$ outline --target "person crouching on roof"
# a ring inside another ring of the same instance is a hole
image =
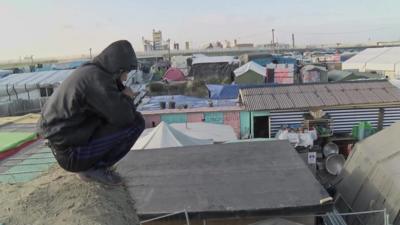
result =
[[[111,168],[128,153],[144,129],[145,123],[141,114],[136,111],[133,102],[134,93],[127,87],[123,86],[122,81],[126,79],[128,72],[137,68],[137,59],[132,45],[128,41],[122,40],[111,44],[90,62],[83,65],[70,74],[61,84],[47,101],[42,110],[38,125],[39,134],[48,140],[49,145],[57,161],[62,168],[71,172],[75,172],[85,181],[92,180],[108,184],[120,184],[122,180],[115,171]]]

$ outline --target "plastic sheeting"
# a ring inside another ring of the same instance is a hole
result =
[[[357,70],[361,72],[366,72],[364,71],[371,70],[376,71],[385,70],[392,71],[396,73],[396,75],[400,76],[400,51],[400,47],[390,47],[386,48],[369,48],[362,51],[356,55],[346,61],[342,65],[342,70]],[[395,71],[396,66],[399,70]]]
[[[168,81],[181,81],[185,80],[185,78],[184,74],[181,70],[177,68],[174,68],[170,67],[165,73],[163,79],[167,80]]]
[[[237,137],[232,127],[228,125],[208,123],[200,122],[195,123],[175,123],[169,124],[169,126],[181,132],[190,137],[195,138],[206,140],[211,140],[219,143],[229,141],[237,140]],[[156,128],[152,129],[146,129],[141,136],[145,136]]]
[[[173,56],[171,59],[171,65],[172,67],[180,69],[184,74],[185,76],[188,75],[188,66],[187,62],[188,58],[191,58],[188,56]]]
[[[217,85],[210,84],[206,85],[209,91],[209,98],[212,99],[237,99],[239,94],[239,86],[237,85]]]
[[[274,62],[280,64],[296,64],[296,59],[291,57],[279,55],[274,55],[267,53],[252,53],[248,54],[245,54],[240,56],[240,61],[243,63],[247,63],[251,61],[252,61],[262,66],[266,66],[267,64],[274,63]]]
[[[239,76],[244,74],[245,73],[250,70],[255,72],[261,75],[265,76],[266,74],[266,68],[252,61],[251,61],[247,63],[238,68],[234,71],[235,75],[235,76]]]
[[[366,65],[365,69],[368,71],[394,71],[396,66],[400,65],[400,47],[391,47],[386,49],[388,50],[370,60],[366,63]],[[399,74],[400,76],[400,71],[396,71],[398,76]]]
[[[238,67],[238,64],[232,64],[225,62],[218,62],[214,63],[200,63],[192,65],[189,72],[189,76],[193,76],[195,80],[207,80],[211,78],[224,79],[232,78],[233,74],[234,75],[233,71]]]
[[[266,68],[254,62],[251,61],[238,68],[234,71],[235,77],[235,83],[238,84],[261,84],[265,83],[266,77]]]
[[[0,135],[0,153],[8,150],[12,148],[15,148],[24,143],[35,139],[36,137],[36,133],[16,132],[1,132]]]
[[[400,124],[399,122],[373,135],[362,141],[357,143],[348,159],[340,176],[342,180],[337,186],[337,190],[354,211],[364,211],[371,210],[386,209],[390,216],[390,222],[394,225],[400,225],[400,166],[399,162],[400,158],[400,141],[399,137],[400,129]],[[382,224],[383,220],[382,214],[371,214],[360,217],[366,225]]]
[[[236,59],[232,56],[215,56],[211,57],[205,56],[198,57],[193,57],[192,65],[189,72],[189,76],[193,76],[197,80],[206,80],[210,78],[214,78],[223,79],[229,78],[233,75],[233,71],[237,68],[239,64],[239,60]]]
[[[21,93],[44,87],[51,85],[58,85],[70,75],[74,70],[61,70],[59,71],[49,71],[37,72],[25,73],[13,74],[6,77],[0,80],[0,96],[8,96],[8,92],[13,94],[17,93]]]
[[[13,71],[11,70],[0,70],[0,78],[2,78],[9,75],[13,73]]]
[[[192,137],[185,134],[179,130],[172,127],[165,122],[161,122],[157,127],[153,129],[149,132],[145,132],[141,135],[132,148],[132,149],[136,150],[143,149],[148,149],[163,148],[174,147],[189,146],[200,145],[213,144],[213,141],[209,139],[201,139]]]
[[[327,71],[324,67],[315,66],[311,65],[307,65],[301,69],[301,78],[303,83],[313,83],[324,82],[328,82],[328,78]]]

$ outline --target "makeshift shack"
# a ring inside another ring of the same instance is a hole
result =
[[[322,122],[326,123],[334,134],[350,134],[354,125],[362,121],[367,121],[371,123],[374,128],[381,129],[400,119],[400,90],[385,80],[381,81],[358,81],[316,84],[285,85],[258,87],[241,88],[239,98],[240,105],[245,108],[240,113],[240,128],[242,137],[265,138],[274,137],[282,125],[291,125],[299,127],[305,126],[309,122]],[[329,118],[319,121],[312,121],[305,118],[306,114],[315,109],[322,110]]]
[[[130,151],[118,164],[117,171],[125,179],[127,189],[134,200],[138,215],[141,221],[182,211],[181,217],[177,216],[168,218],[168,224],[183,224],[185,220],[184,212],[188,212],[190,224],[234,224],[243,225],[253,223],[259,220],[264,220],[265,216],[274,217],[281,215],[291,216],[291,220],[308,225],[315,225],[315,214],[323,214],[332,210],[331,198],[325,190],[314,177],[294,148],[286,141],[273,141],[261,142],[236,143],[216,145],[203,145],[184,147],[157,149],[146,151]],[[155,224],[163,224],[161,219],[151,222]]]
[[[192,65],[189,72],[189,76],[193,76],[195,80],[208,80],[212,79],[225,80],[232,80],[233,71],[239,66],[239,62],[234,57],[230,56],[215,56],[213,57],[203,56],[193,58]]]
[[[267,70],[266,68],[267,83],[284,84],[291,84],[295,83],[294,69],[294,65],[292,64],[269,64],[266,66]]]
[[[375,73],[363,72],[354,71],[346,70],[330,70],[332,71],[328,71],[328,81],[331,82],[345,81],[358,80],[376,80],[385,79],[385,77],[381,75]]]
[[[400,129],[400,121],[389,127],[357,143],[353,149],[351,154],[347,160],[340,176],[340,181],[337,185],[337,189],[338,193],[355,212],[374,210],[381,210],[385,209],[389,216],[389,223],[395,225],[400,225],[400,166],[399,162],[400,158],[400,141],[399,137]],[[363,223],[368,225],[383,224],[384,218],[382,213],[375,213],[362,215],[358,217]],[[350,217],[348,222],[355,220],[355,217]]]
[[[301,82],[304,83],[313,83],[328,82],[328,78],[327,69],[323,67],[311,65],[307,65],[303,67],[300,72],[301,76]]]
[[[254,62],[251,61],[234,70],[235,77],[233,81],[237,84],[261,84],[265,83],[266,79],[266,71],[265,67],[261,66],[258,64]]]

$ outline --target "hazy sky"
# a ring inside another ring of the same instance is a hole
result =
[[[240,42],[267,43],[271,41],[271,29],[275,28],[278,42],[290,43],[290,36],[293,31],[298,45],[312,44],[353,43],[372,41],[400,40],[400,0],[249,0],[147,0],[141,1],[133,0],[0,0],[0,60],[9,59],[17,59],[21,56],[32,55],[37,58],[55,56],[67,56],[88,53],[88,49],[92,48],[94,52],[99,52],[111,42],[120,39],[126,39],[132,42],[137,51],[143,50],[141,36],[151,38],[152,29],[162,29],[164,38],[179,42],[183,48],[184,41],[190,41],[195,48],[211,41],[236,39]]]

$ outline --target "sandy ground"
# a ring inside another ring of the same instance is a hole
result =
[[[86,182],[82,181],[74,174],[66,172],[57,166],[54,166],[44,175],[30,182],[23,184],[0,184],[0,224],[9,225],[13,224],[24,225],[42,225],[51,224],[64,225],[69,224],[100,225],[133,225],[138,224],[138,219],[135,211],[134,204],[124,186],[113,187],[92,182]]]

